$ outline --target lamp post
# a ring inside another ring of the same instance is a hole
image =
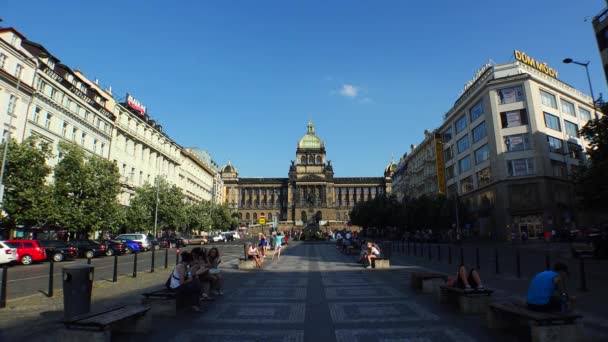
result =
[[[573,63],[584,67],[586,71],[586,74],[589,86],[592,99],[593,103],[592,103],[594,111],[595,119],[599,121],[599,116],[596,109],[595,99],[591,81],[589,71],[588,69],[589,61],[585,62],[581,62],[575,61],[570,58],[565,58],[562,63],[568,64]]]
[[[0,208],[3,209],[4,207],[4,199],[5,191],[4,176],[8,154],[9,147],[11,135],[13,118],[14,114],[9,112],[11,106],[7,106],[7,115],[9,118],[9,122],[5,144],[3,152],[2,162],[0,170]],[[38,62],[35,60],[39,57],[44,58],[48,56],[42,53],[38,56],[34,56],[23,60],[18,60],[25,65],[29,61],[35,61],[36,66],[34,72],[32,86],[35,87],[35,82],[36,75],[38,68]],[[21,85],[21,72],[17,77],[16,93],[15,102],[15,106],[13,106],[13,111],[17,104],[20,89]]]

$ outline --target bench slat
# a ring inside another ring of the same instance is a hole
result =
[[[506,312],[517,315],[522,316],[528,319],[540,322],[565,321],[572,321],[582,317],[581,315],[571,314],[565,314],[554,312],[540,312],[532,311],[526,308],[523,304],[509,303],[491,303],[489,306],[493,309]]]
[[[76,320],[67,321],[63,322],[68,326],[84,326],[104,328],[110,325],[135,316],[143,314],[149,310],[149,307],[142,305],[135,305],[133,306],[121,307],[83,317],[84,315],[80,318]]]

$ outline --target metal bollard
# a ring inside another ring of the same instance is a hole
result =
[[[179,249],[176,249],[176,256],[175,265],[177,266],[179,262]]]
[[[165,249],[165,253],[164,268],[167,269],[168,267],[168,249]]]
[[[463,247],[460,247],[460,264],[463,265],[464,265],[464,251]]]
[[[550,256],[549,252],[546,252],[545,257],[546,270],[550,270],[551,269],[550,262]]]
[[[136,278],[137,276],[137,255],[139,254],[135,253],[132,255],[134,255],[133,270],[133,275],[132,273],[133,278]]]
[[[152,255],[151,256],[151,268],[150,272],[152,273],[154,272],[155,264],[155,251],[153,248],[151,251]]]
[[[479,270],[480,268],[480,262],[479,249],[477,246],[476,251],[476,269]]]
[[[116,254],[114,254],[113,272],[113,274],[112,282],[117,282],[118,266],[118,255]]]
[[[448,245],[448,263],[451,264],[452,264],[452,259],[451,246]]]
[[[432,247],[430,243],[428,245],[428,255],[429,261],[432,260]]]
[[[53,294],[54,290],[53,286],[54,284],[53,280],[54,274],[54,261],[52,257],[51,257],[49,261],[49,275],[48,286],[47,297],[53,297],[54,293]]]
[[[495,273],[498,274],[500,273],[499,266],[499,259],[498,248],[495,248]]]
[[[441,262],[441,248],[439,244],[437,246],[437,252],[438,262]]]
[[[516,272],[517,278],[521,278],[521,270],[520,259],[520,255],[519,250],[516,250]]]
[[[409,257],[411,255],[410,250],[410,242],[408,239],[407,244],[407,253]]]
[[[579,264],[580,282],[580,286],[579,290],[583,292],[587,292],[588,291],[586,281],[585,267],[584,258],[579,256]]]
[[[91,265],[92,259],[91,258],[87,258],[87,264],[90,265]]]
[[[417,249],[416,240],[415,242],[414,240],[413,245],[414,256],[417,256]]]
[[[0,288],[0,308],[4,308],[6,307],[7,287],[8,269],[8,265],[4,264],[2,268],[3,270]]]

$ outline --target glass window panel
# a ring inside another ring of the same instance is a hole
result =
[[[467,126],[467,118],[465,114],[458,119],[456,120],[455,125],[456,134],[458,134],[464,130]]]
[[[543,90],[540,90],[542,104],[553,108],[557,109],[557,103],[556,99],[554,95]]]
[[[497,91],[499,98],[500,104],[505,104],[523,101],[524,99],[523,89],[520,85],[515,87],[504,88]]]
[[[483,102],[484,101],[480,100],[470,109],[470,118],[471,122],[475,121],[475,120],[483,115]]]
[[[579,132],[578,134],[579,128],[578,130],[578,125],[575,124],[566,120],[564,121],[566,133],[570,136],[573,137],[579,137]]]
[[[579,107],[580,118],[586,121],[591,120],[591,113],[590,111],[583,108]]]
[[[568,115],[576,117],[576,114],[574,105],[570,102],[563,99],[561,99],[561,106],[562,112]]]
[[[479,148],[480,149],[475,150],[475,156],[476,164],[478,164],[488,159],[489,159],[489,148],[487,144],[486,144]]]
[[[520,151],[527,150],[531,148],[529,137],[529,134],[519,134],[515,135],[510,135],[505,137],[504,141],[508,152],[516,151]]]
[[[468,155],[467,156],[459,160],[459,173],[461,174],[467,171],[471,168],[472,165],[471,161],[471,157],[472,156]]]
[[[552,115],[548,113],[544,113],[544,115],[546,127],[552,129],[556,131],[560,131],[561,133],[561,128],[559,120],[560,119],[556,116]]]
[[[485,121],[484,121],[473,129],[472,134],[473,139],[473,143],[475,143],[482,139],[482,138],[486,137],[487,133],[486,128]]]
[[[556,152],[561,153],[563,150],[563,142],[562,140],[551,136],[547,136],[547,141],[549,146],[549,150],[552,152]]]
[[[459,139],[457,143],[458,153],[461,153],[465,151],[469,148],[470,145],[468,137],[468,134],[463,137],[464,138]]]
[[[478,185],[479,187],[484,186],[490,183],[491,181],[491,168],[488,167],[478,172],[477,173],[477,179]]]

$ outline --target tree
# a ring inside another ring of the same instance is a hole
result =
[[[5,190],[3,208],[7,215],[5,222],[9,227],[14,227],[18,224],[29,226],[44,223],[53,215],[53,204],[50,189],[46,181],[52,169],[45,163],[52,156],[49,144],[35,137],[29,137],[20,144],[11,139],[9,146],[9,151],[6,165],[4,182]],[[0,147],[0,151],[4,151],[4,142]]]
[[[599,119],[595,119],[591,120],[582,128],[580,132],[589,143],[589,147],[587,150],[590,164],[583,168],[577,180],[579,184],[577,188],[582,196],[582,203],[585,208],[594,209],[605,209],[608,205],[608,184],[605,177],[608,173],[608,117],[604,116]]]
[[[59,213],[59,220],[62,226],[83,236],[93,231],[114,226],[119,218],[119,205],[117,197],[120,191],[120,185],[118,168],[114,163],[95,155],[87,155],[85,151],[74,143],[59,142],[59,148],[61,159],[55,168],[55,178],[54,195]]]
[[[161,177],[158,182],[158,216],[157,223],[158,231],[165,229],[181,230],[189,227],[187,206],[185,202],[185,197],[180,189],[176,185],[171,185]],[[146,184],[136,189],[135,195],[131,200],[129,208],[127,210],[127,222],[129,231],[148,231],[153,230],[156,211],[157,185]]]

